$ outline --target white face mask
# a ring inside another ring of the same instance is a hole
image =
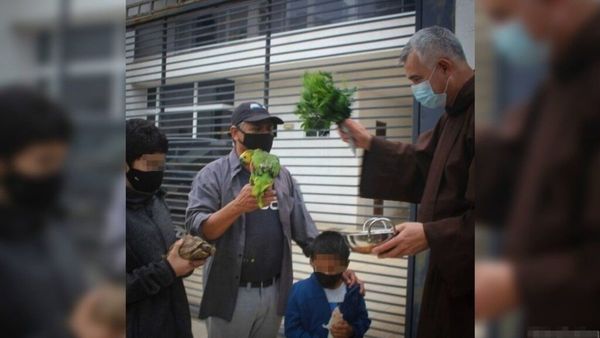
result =
[[[430,80],[437,67],[437,64],[428,79],[418,84],[412,85],[411,88],[414,96],[416,100],[424,106],[428,108],[437,108],[444,107],[446,103],[447,96],[446,92],[447,90],[450,77],[448,79],[443,93],[435,93],[431,85]]]

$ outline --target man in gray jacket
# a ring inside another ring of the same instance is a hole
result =
[[[209,164],[199,172],[192,184],[186,215],[186,225],[193,232],[216,244],[217,249],[214,257],[210,258],[204,269],[204,290],[200,311],[200,318],[207,318],[208,338],[267,338],[276,337],[285,309],[293,275],[292,266],[291,240],[295,241],[308,254],[307,248],[318,232],[312,219],[305,207],[300,189],[286,168],[282,168],[271,189],[264,196],[265,207],[260,209],[248,183],[250,174],[249,169],[240,163],[239,156],[247,149],[261,149],[267,152],[271,150],[275,125],[284,123],[280,118],[270,115],[264,106],[255,102],[247,102],[237,107],[233,113],[230,131],[235,147],[228,155]],[[343,276],[350,284],[357,281],[351,270]]]

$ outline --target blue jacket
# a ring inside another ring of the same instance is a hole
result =
[[[322,326],[327,325],[331,317],[331,310],[324,291],[322,287],[317,280],[313,273],[309,278],[299,281],[293,285],[288,302],[285,317],[285,337],[290,338],[327,338],[328,334],[328,330]],[[353,338],[363,337],[370,326],[371,321],[368,316],[364,299],[359,293],[357,285],[348,289],[344,301],[340,307],[345,319],[354,329],[354,334]]]

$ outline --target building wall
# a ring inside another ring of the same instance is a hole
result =
[[[456,0],[455,21],[455,33],[461,42],[469,64],[475,68],[475,5],[474,0]]]

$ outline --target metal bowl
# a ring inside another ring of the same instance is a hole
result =
[[[352,251],[366,254],[371,253],[372,249],[376,246],[386,241],[394,236],[394,232],[390,230],[374,230],[370,232],[372,233],[365,232],[346,234],[344,237],[348,245]]]
[[[395,232],[392,222],[386,218],[370,218],[363,225],[363,232],[345,234],[344,237],[347,244],[351,250],[359,253],[363,253],[367,254],[371,252],[374,247],[388,240],[394,236]],[[372,228],[377,226],[381,227],[377,229]]]

